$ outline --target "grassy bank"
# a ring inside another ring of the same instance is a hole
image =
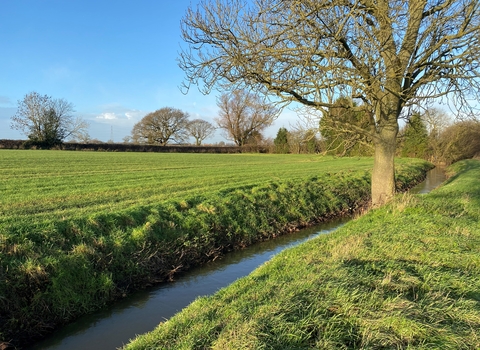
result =
[[[213,296],[198,299],[188,307],[152,332],[138,338],[127,346],[127,350],[140,349],[426,349],[480,349],[480,209],[480,161],[459,162],[452,169],[457,174],[450,178],[446,185],[427,195],[399,194],[392,203],[349,223],[333,233],[315,239],[283,252],[245,278],[241,279]]]
[[[0,224],[0,339],[18,344],[43,335],[59,325],[99,308],[137,288],[171,278],[176,273],[214,258],[226,251],[272,237],[312,222],[352,211],[369,198],[370,175],[364,168],[371,166],[371,159],[335,160],[331,158],[310,157],[222,155],[203,155],[195,161],[192,155],[183,155],[175,160],[174,155],[144,154],[111,154],[110,163],[101,155],[76,153],[73,159],[64,159],[66,152],[18,152],[16,165],[13,157],[3,181],[2,213]],[[420,179],[429,165],[423,161],[399,160],[398,188]],[[31,157],[39,157],[33,163]]]

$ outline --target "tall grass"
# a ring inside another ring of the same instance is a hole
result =
[[[3,215],[0,224],[0,339],[17,342],[41,336],[55,327],[96,309],[136,288],[172,278],[174,274],[236,248],[283,233],[316,220],[352,211],[369,198],[370,174],[363,169],[372,165],[371,159],[332,160],[317,157],[201,155],[141,154],[113,154],[50,152],[2,152],[8,171],[3,183],[7,195],[1,199]],[[422,176],[429,165],[421,161],[405,161],[399,167],[399,185]],[[34,191],[35,186],[49,188],[39,194]],[[142,171],[140,165],[153,168]],[[110,164],[104,156],[112,156]],[[20,179],[24,179],[26,184],[22,188]]]
[[[315,239],[281,253],[251,274],[212,296],[198,299],[188,307],[150,333],[140,336],[127,346],[128,350],[139,349],[480,349],[480,343],[480,167],[480,161],[460,162],[451,169],[455,174],[444,186],[427,195],[399,194],[392,203],[350,222],[333,233]]]

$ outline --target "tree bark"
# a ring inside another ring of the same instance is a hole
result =
[[[396,139],[398,131],[398,125],[393,125],[382,128],[375,140],[375,148],[374,165],[372,175],[372,186],[371,190],[372,196],[372,207],[378,207],[389,201],[395,195],[395,172],[394,161],[396,146]]]

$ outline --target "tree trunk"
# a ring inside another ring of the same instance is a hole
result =
[[[396,148],[396,139],[398,131],[398,125],[394,126],[393,125],[382,128],[375,142],[375,151],[374,164],[372,176],[372,188],[371,186],[372,204],[373,207],[378,207],[389,201],[395,194],[394,160]]]

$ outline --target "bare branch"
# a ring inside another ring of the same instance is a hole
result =
[[[210,136],[215,132],[216,128],[212,124],[207,121],[200,119],[195,119],[187,124],[187,130],[190,136],[192,136],[195,140],[195,145],[200,146],[203,140]]]
[[[381,202],[392,195],[395,185],[393,168],[397,134],[399,129],[398,120],[405,115],[404,110],[416,105],[424,105],[440,98],[464,114],[472,110],[480,95],[480,3],[476,0],[282,0],[201,0],[196,9],[189,9],[182,21],[182,36],[189,47],[180,53],[179,64],[186,74],[185,86],[196,85],[205,93],[215,88],[248,89],[273,95],[286,104],[294,101],[317,110],[334,107],[335,100],[341,96],[361,99],[363,108],[371,118],[365,128],[341,119],[335,120],[335,125],[356,134],[366,136],[374,142],[377,155],[372,183],[382,182],[383,189],[372,195],[375,201]]]
[[[134,143],[138,143],[157,144],[163,146],[167,145],[169,142],[182,143],[188,138],[187,129],[189,115],[177,109],[168,107],[164,107],[154,112],[148,114],[137,123],[134,126],[132,130],[132,139]]]
[[[245,145],[247,141],[259,133],[272,124],[274,120],[278,117],[280,110],[260,97],[254,94],[244,90],[237,90],[230,93],[224,93],[217,99],[217,104],[220,109],[219,117],[215,119],[220,129],[224,129],[226,138],[231,140],[240,146]]]
[[[16,114],[12,118],[12,122],[11,127],[21,131],[32,141],[44,144],[50,146],[60,143],[67,139],[80,133],[85,133],[89,125],[83,119],[78,117],[74,119],[73,115],[74,109],[73,104],[63,99],[54,99],[46,95],[42,96],[36,92],[32,92],[24,96],[23,100],[19,101]]]

